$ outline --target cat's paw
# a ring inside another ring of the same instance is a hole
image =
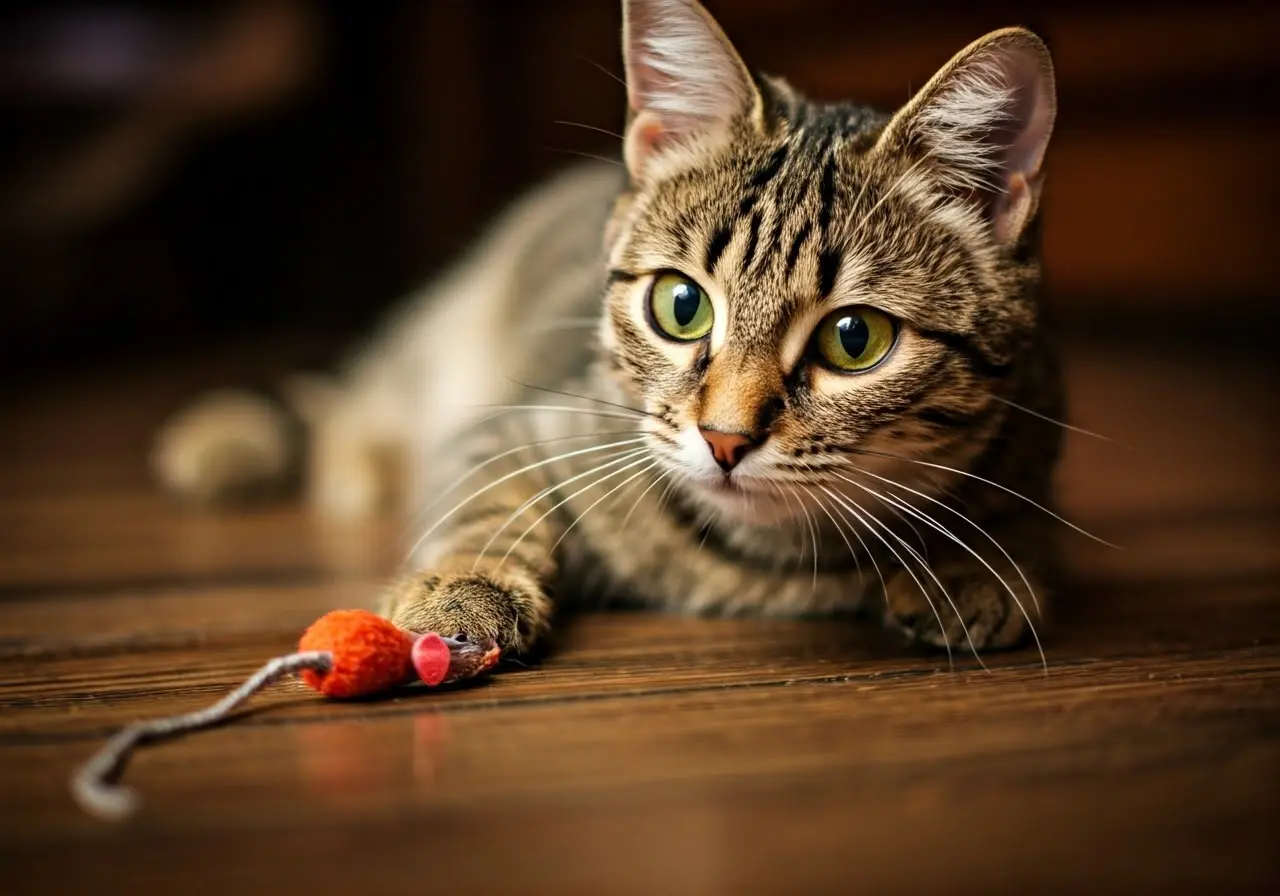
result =
[[[477,641],[490,639],[505,651],[522,652],[529,650],[549,627],[549,600],[535,581],[519,573],[449,573],[425,571],[399,581],[391,588],[384,605],[384,613],[398,626],[414,632],[433,632],[452,637],[460,636]]]
[[[288,485],[297,469],[298,453],[290,418],[284,409],[265,398],[249,392],[222,390],[208,393],[167,420],[156,435],[151,456],[152,469],[164,489],[186,501],[202,505],[244,501],[278,492]]]
[[[984,650],[1013,648],[1022,645],[1040,619],[1045,594],[1037,586],[1033,595],[1019,576],[1013,572],[1005,576],[1006,588],[985,566],[960,564],[953,567],[942,567],[934,571],[948,593],[944,596],[930,576],[918,570],[916,574],[928,593],[907,572],[899,572],[890,577],[885,590],[885,626],[901,634],[910,642],[955,650]]]

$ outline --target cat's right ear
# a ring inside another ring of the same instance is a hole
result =
[[[639,182],[660,178],[663,172],[679,166],[699,144],[725,136],[735,121],[759,119],[762,101],[750,73],[715,20],[696,0],[624,0],[623,44],[629,111],[624,151],[628,171]]]

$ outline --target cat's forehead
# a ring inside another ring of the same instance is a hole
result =
[[[966,243],[946,227],[921,214],[912,192],[914,175],[892,161],[869,159],[866,154],[875,132],[832,115],[822,118],[810,114],[810,122],[782,128],[772,136],[737,141],[721,156],[664,184],[650,204],[654,236],[689,274],[706,278],[725,294],[732,312],[758,324],[783,323],[808,309],[832,303],[873,303],[897,314],[927,321],[939,314],[954,314],[966,297],[980,291]]]

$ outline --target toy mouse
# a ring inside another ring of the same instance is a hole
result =
[[[459,640],[434,633],[414,634],[375,614],[364,610],[335,610],[318,619],[302,635],[296,653],[272,659],[238,688],[208,708],[173,717],[131,724],[114,736],[73,776],[72,793],[86,811],[106,820],[121,820],[137,809],[138,799],[135,791],[115,783],[133,749],[143,743],[174,736],[221,723],[252,695],[284,676],[297,674],[305,684],[329,698],[346,699],[368,696],[416,681],[432,687],[477,676],[495,666],[501,654],[495,642]]]

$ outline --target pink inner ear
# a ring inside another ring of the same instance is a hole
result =
[[[1053,97],[1047,94],[1050,88],[1035,58],[1024,52],[1009,52],[1004,54],[1001,63],[1006,81],[1015,93],[1004,153],[1004,170],[1010,174],[1021,174],[1029,181],[1034,181],[1039,173],[1053,124],[1054,112]]]
[[[1053,125],[1055,106],[1051,81],[1046,79],[1038,60],[1024,49],[1002,52],[999,63],[1005,82],[1014,94],[1007,122],[993,130],[992,138],[999,148],[1001,189],[991,197],[990,212],[996,238],[1000,243],[1010,240],[1023,230],[1036,201],[1042,164]]]
[[[1008,178],[1005,194],[997,197],[993,207],[993,224],[997,241],[1004,242],[1010,240],[1023,229],[1026,224],[1032,198],[1026,178],[1020,173],[1015,173]]]
[[[1042,46],[1030,34],[1013,32],[997,37],[962,56],[919,107],[908,113],[905,126],[928,146],[935,160],[934,171],[944,190],[965,203],[975,203],[984,211],[1000,243],[1015,238],[1024,228],[1038,203],[1041,167],[1054,122],[1056,106],[1052,68]]]
[[[634,119],[627,133],[625,149],[628,161],[635,168],[642,167],[646,158],[660,149],[663,139],[668,136],[668,132],[659,119],[649,113],[641,112]]]
[[[643,179],[648,161],[659,154],[669,151],[674,143],[716,134],[736,119],[750,113],[757,100],[756,89],[748,71],[723,33],[703,7],[691,0],[626,0],[624,7],[624,58],[629,107],[636,114],[628,129],[625,154],[632,176]]]

